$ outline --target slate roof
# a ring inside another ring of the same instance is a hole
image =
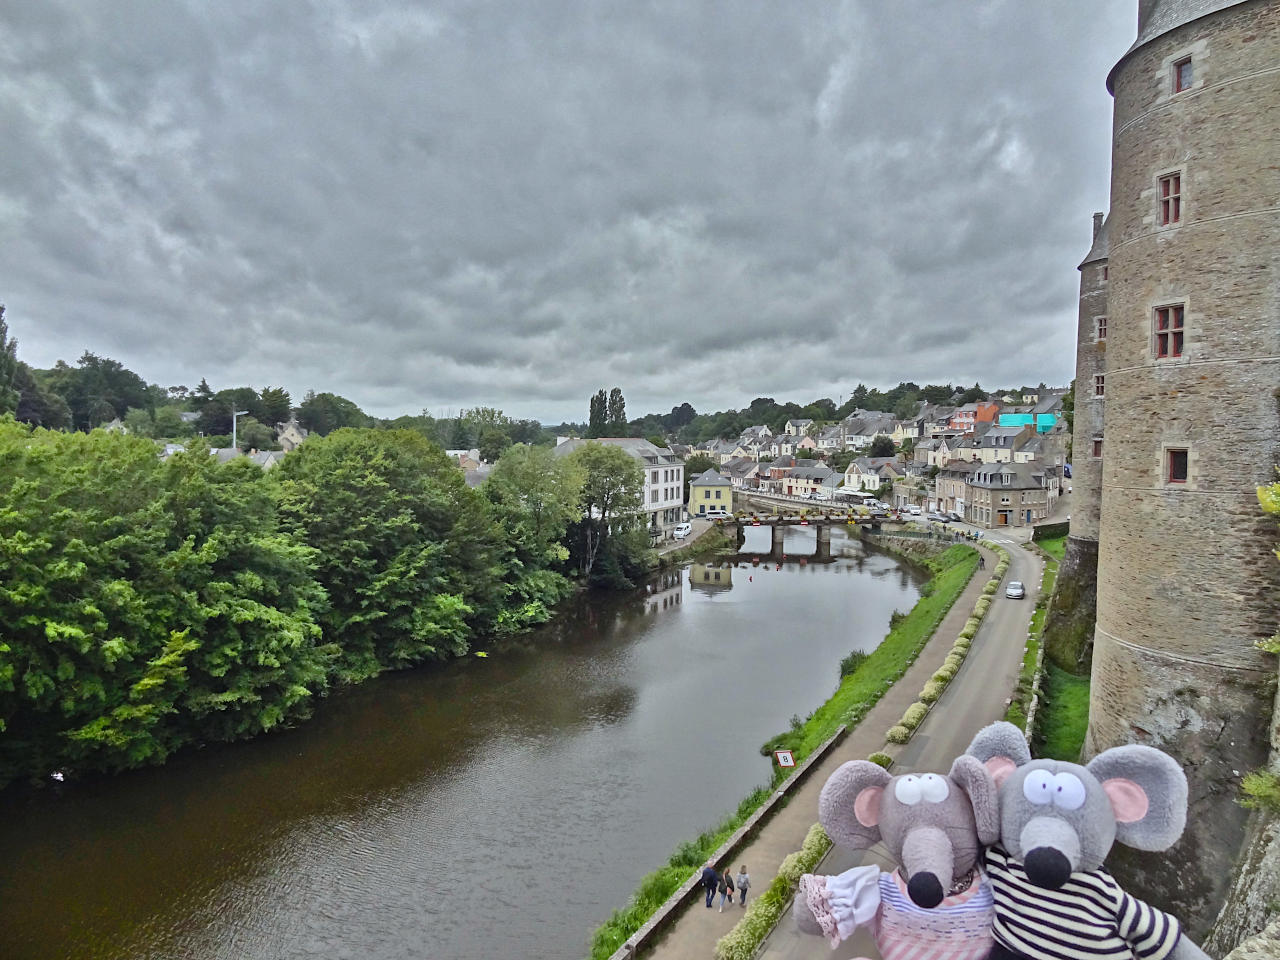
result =
[[[723,476],[715,469],[709,469],[690,482],[690,486],[717,486],[730,485],[731,481],[727,478]]]
[[[1139,5],[1139,25],[1137,38],[1108,74],[1106,85],[1109,92],[1114,93],[1114,76],[1121,65],[1135,51],[1158,37],[1192,21],[1242,3],[1247,0],[1149,0]]]

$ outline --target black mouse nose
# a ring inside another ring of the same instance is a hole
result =
[[[1039,847],[1028,852],[1024,861],[1027,877],[1034,884],[1049,889],[1058,889],[1066,883],[1072,871],[1070,862],[1064,854],[1052,847]]]
[[[942,902],[944,895],[943,887],[937,877],[933,873],[921,872],[911,877],[907,886],[908,894],[914,903],[925,908],[933,908]]]

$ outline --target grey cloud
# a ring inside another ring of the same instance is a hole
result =
[[[160,382],[265,383],[339,391],[381,415],[490,402],[517,416],[584,418],[587,396],[602,383],[622,385],[633,414],[689,400],[701,410],[743,405],[759,394],[806,401],[865,382],[1066,380],[1071,376],[1077,263],[1088,245],[1089,213],[1106,205],[1110,110],[1104,73],[1132,39],[1134,11],[1108,0],[1070,4],[874,2],[775,4],[606,4],[315,0],[311,5],[0,3],[0,243],[0,295],[24,358],[41,366],[93,348]]]

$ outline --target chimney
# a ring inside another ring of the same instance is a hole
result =
[[[1094,212],[1092,216],[1093,218],[1093,226],[1092,239],[1096,241],[1096,239],[1101,228],[1104,216],[1103,212]]]

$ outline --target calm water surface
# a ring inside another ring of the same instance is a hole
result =
[[[192,752],[161,768],[65,788],[59,795],[0,803],[0,957],[10,960],[141,958],[268,960],[323,958],[467,960],[492,957],[579,958],[591,932],[678,843],[719,819],[770,773],[758,745],[833,692],[842,655],[878,644],[892,611],[915,603],[919,579],[888,556],[868,553],[836,532],[833,563],[735,568],[695,565],[657,580],[636,597],[584,598],[546,628],[491,656],[382,678],[328,699],[303,728],[255,741]],[[787,534],[787,553],[813,553],[813,531],[793,528]],[[749,529],[747,547],[769,550],[769,530]]]

